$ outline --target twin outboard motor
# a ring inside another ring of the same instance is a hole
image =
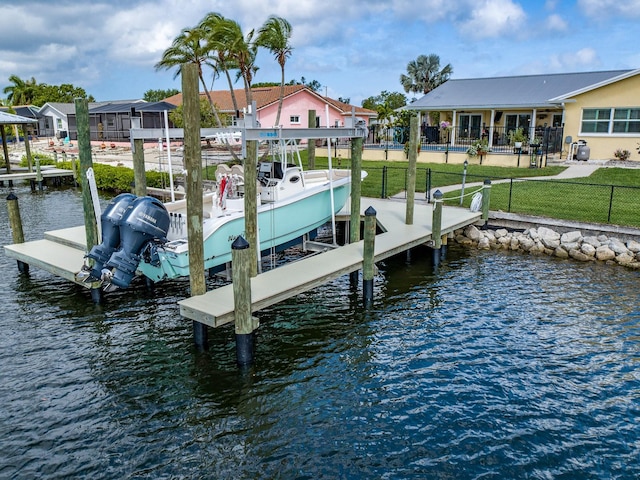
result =
[[[119,249],[111,255],[108,261],[104,263],[104,268],[100,277],[118,287],[124,288],[128,287],[137,269],[143,248],[150,242],[156,239],[165,243],[170,224],[170,217],[165,207],[159,199],[148,197],[138,197],[128,205],[120,221],[120,242]]]
[[[121,221],[127,208],[137,197],[130,193],[123,193],[111,200],[104,211],[101,216],[102,243],[94,246],[86,256],[94,260],[90,273],[91,277],[98,279],[101,277],[104,266],[112,255],[120,245],[121,241],[120,232]]]

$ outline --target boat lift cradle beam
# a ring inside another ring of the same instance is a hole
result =
[[[284,140],[342,138],[357,138],[365,136],[366,130],[361,128],[341,127],[335,128],[241,128],[241,129],[231,127],[227,128],[209,128],[201,129],[201,137],[203,138],[217,134],[241,131],[243,136],[243,141],[252,140],[260,141],[284,139]],[[132,143],[134,139],[155,140],[162,138],[184,139],[184,128],[172,128],[166,129],[160,128],[130,129],[130,136]]]

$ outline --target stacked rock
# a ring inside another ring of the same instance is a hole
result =
[[[522,232],[516,231],[509,231],[505,228],[480,230],[474,224],[453,232],[452,237],[457,243],[482,249],[502,249],[525,252],[532,254],[544,254],[564,258],[571,258],[581,261],[599,261],[613,263],[640,270],[640,243],[634,240],[624,242],[616,238],[611,238],[605,235],[583,236],[580,231],[575,231],[560,233],[546,227],[531,228]]]

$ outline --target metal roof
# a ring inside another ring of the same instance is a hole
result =
[[[155,112],[170,111],[176,108],[176,106],[167,102],[161,101],[159,102],[140,102],[118,103],[111,103],[95,107],[89,109],[89,114],[106,113],[130,113],[133,107],[137,112]]]
[[[586,89],[591,86],[601,84],[634,71],[632,70],[617,70],[611,71],[553,74],[449,80],[416,101],[403,108],[413,110],[431,110],[475,108],[479,109],[496,108],[524,108],[557,107],[561,102],[562,97],[570,93]]]
[[[37,119],[29,118],[25,117],[8,113],[0,110],[0,125],[24,124],[27,123],[37,123]]]

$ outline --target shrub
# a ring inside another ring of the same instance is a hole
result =
[[[33,164],[34,166],[37,158],[41,166],[46,165],[55,165],[56,163],[54,158],[50,156],[40,153],[34,153],[32,156]],[[20,162],[20,167],[27,167],[28,163],[27,156],[23,155]]]
[[[617,159],[621,161],[625,161],[629,159],[632,153],[628,150],[617,149],[614,153],[614,157]]]

